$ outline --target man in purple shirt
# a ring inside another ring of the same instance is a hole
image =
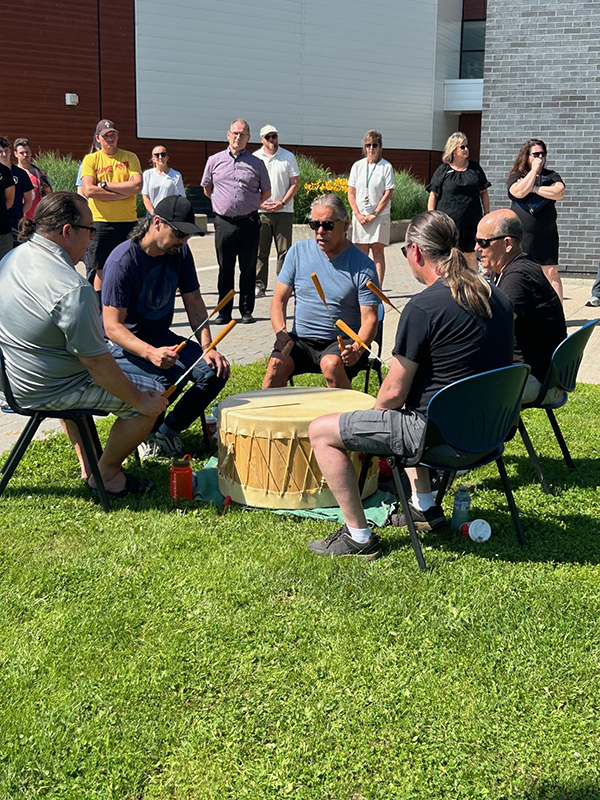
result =
[[[219,268],[218,289],[220,301],[234,286],[236,256],[239,260],[240,274],[239,308],[243,324],[256,322],[252,314],[254,308],[256,271],[260,226],[258,210],[263,202],[270,197],[271,189],[267,171],[263,162],[245,150],[250,137],[250,127],[244,119],[236,119],[231,124],[227,135],[229,147],[225,150],[215,154],[208,159],[201,182],[205,195],[210,198],[215,214],[215,246]],[[227,324],[231,318],[233,301],[224,308],[216,319],[215,324]]]

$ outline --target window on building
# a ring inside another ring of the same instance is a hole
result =
[[[485,45],[485,34],[486,20],[463,20],[462,35],[461,58],[461,63],[460,78],[467,79],[483,78],[483,72]]]

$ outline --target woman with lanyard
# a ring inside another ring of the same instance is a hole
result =
[[[348,182],[348,200],[352,209],[352,242],[367,255],[371,249],[380,284],[382,287],[385,273],[385,261],[384,250],[390,241],[391,220],[390,213],[390,202],[395,186],[394,172],[391,164],[382,157],[382,135],[378,131],[370,130],[365,135],[363,141],[363,152],[366,157],[353,164]]]

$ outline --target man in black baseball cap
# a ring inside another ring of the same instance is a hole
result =
[[[104,328],[110,343],[111,352],[125,373],[151,375],[167,386],[174,384],[179,376],[198,359],[212,338],[209,326],[205,325],[196,336],[198,343],[191,341],[177,354],[176,348],[185,338],[169,330],[173,319],[176,290],[180,292],[191,328],[195,331],[208,315],[200,291],[193,258],[187,242],[190,235],[204,235],[194,223],[194,209],[186,198],[174,195],[161,200],[155,208],[155,213],[139,222],[130,235],[129,240],[114,249],[105,264],[102,294]],[[195,367],[190,376],[195,385],[184,394],[141,448],[143,457],[173,457],[186,451],[179,434],[190,426],[221,390],[229,377],[229,362],[217,350],[211,350]],[[177,399],[178,391],[170,397]]]

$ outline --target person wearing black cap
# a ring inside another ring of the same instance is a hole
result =
[[[136,200],[135,196],[141,192],[143,179],[141,165],[136,154],[118,148],[119,134],[113,121],[104,118],[97,125],[94,137],[100,149],[85,156],[82,163],[81,173],[82,189],[92,212],[96,233],[89,247],[86,262],[87,277],[97,291],[101,289],[103,268],[108,256],[117,245],[125,241],[137,221]]]
[[[190,341],[178,355],[175,348],[185,339],[170,330],[174,314],[175,294],[179,290],[192,330],[196,330],[208,315],[200,290],[193,258],[187,240],[192,235],[205,235],[194,223],[194,213],[191,203],[182,196],[172,195],[159,202],[155,208],[155,213],[141,220],[131,233],[128,240],[114,249],[105,263],[102,289],[103,321],[111,352],[125,374],[152,375],[166,387],[174,384],[179,376],[199,358],[211,339],[210,327],[206,324],[197,335],[198,343]],[[185,452],[179,434],[190,426],[221,390],[229,377],[229,362],[217,350],[211,350],[196,366],[190,376],[195,385],[186,392],[142,446],[142,457],[173,457]],[[170,397],[176,400],[178,391]]]

